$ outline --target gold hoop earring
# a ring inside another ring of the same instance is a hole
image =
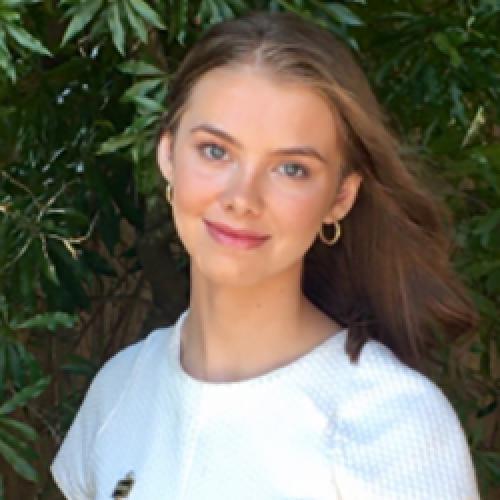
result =
[[[328,245],[332,246],[333,245],[337,242],[341,235],[341,229],[340,225],[338,221],[334,221],[335,228],[335,232],[334,236],[330,239],[329,239],[324,235],[323,230],[323,225],[320,229],[319,234],[321,241]]]
[[[167,181],[166,187],[165,196],[168,203],[171,204],[172,196],[172,188],[170,183],[168,182]]]

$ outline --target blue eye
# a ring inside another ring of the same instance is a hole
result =
[[[204,156],[209,159],[214,160],[223,160],[225,153],[226,153],[224,149],[216,144],[212,143],[205,143],[198,146],[198,148],[202,154]]]
[[[309,172],[306,168],[299,164],[295,163],[284,163],[281,167],[285,167],[283,170],[285,171],[285,175],[292,178],[307,177]],[[294,174],[298,173],[299,174],[295,175]]]

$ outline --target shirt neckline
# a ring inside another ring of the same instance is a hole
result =
[[[348,332],[347,327],[337,331],[327,338],[299,357],[284,365],[259,375],[237,381],[219,382],[213,382],[202,380],[192,376],[184,370],[180,360],[180,339],[182,326],[189,311],[189,306],[179,317],[173,327],[172,344],[171,344],[174,369],[176,373],[185,384],[196,389],[202,389],[210,391],[238,389],[250,388],[260,386],[276,383],[286,377],[290,376],[305,365],[313,363],[317,359],[322,357],[329,352],[331,347],[337,344],[344,345],[345,339]]]

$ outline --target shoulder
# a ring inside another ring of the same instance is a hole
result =
[[[387,424],[405,424],[398,430],[402,432],[416,428],[425,433],[431,432],[434,428],[452,424],[455,429],[460,425],[456,414],[451,404],[443,392],[432,380],[401,362],[390,349],[376,341],[371,341],[365,345],[357,365],[353,370],[353,374],[348,378],[351,389],[343,398],[340,410],[340,415],[344,425],[351,423],[375,429],[379,432],[385,430]]]
[[[361,353],[359,363],[353,370],[353,375],[348,379],[353,389],[344,402],[350,407],[356,407],[363,406],[365,416],[369,415],[370,419],[386,418],[390,415],[392,419],[406,416],[414,418],[416,424],[429,424],[437,421],[448,420],[458,423],[458,418],[451,404],[440,387],[428,377],[406,365],[397,358],[389,348],[377,341],[371,340],[366,344]],[[382,406],[386,411],[387,417],[377,411]],[[429,423],[428,417],[432,417]]]
[[[92,382],[69,430],[51,466],[51,472],[56,482],[67,498],[76,499],[91,498],[93,489],[92,472],[93,449],[100,432],[112,418],[121,399],[132,382],[138,380],[148,380],[148,370],[155,366],[153,358],[161,356],[161,350],[158,346],[171,329],[160,329],[152,332],[145,338],[121,350],[106,362],[98,372]]]
[[[123,387],[123,381],[130,377],[138,360],[146,342],[145,338],[123,349],[118,352],[105,362],[96,374],[88,390],[86,398],[93,396],[95,397],[105,393],[109,393],[116,395],[120,393],[119,387]]]
[[[95,397],[103,393],[117,397],[123,389],[126,381],[138,375],[142,371],[152,367],[150,361],[156,357],[161,357],[162,351],[156,347],[170,334],[170,328],[162,328],[153,331],[143,339],[119,351],[106,362],[100,369],[94,378],[87,394],[87,397],[95,392]],[[105,400],[109,401],[108,396]]]
[[[117,405],[129,386],[133,383],[139,384],[143,382],[148,383],[151,379],[150,374],[162,361],[164,351],[160,345],[171,332],[171,328],[161,328],[153,331],[143,339],[119,351],[102,366],[94,378],[87,392],[79,412],[83,412],[93,424],[96,432],[105,424],[106,420],[110,419]]]
[[[370,488],[374,498],[409,498],[478,499],[473,467],[465,435],[454,409],[442,390],[430,379],[402,363],[387,347],[376,341],[370,341],[363,348],[358,365],[352,365],[346,381],[350,387],[350,391],[345,391],[339,405],[337,425],[337,463],[336,472],[337,480],[352,488]]]

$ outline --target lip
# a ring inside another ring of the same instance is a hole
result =
[[[217,241],[227,246],[230,246],[238,248],[253,248],[261,245],[271,236],[265,235],[251,231],[236,229],[229,226],[204,220],[205,224],[210,235]]]
[[[204,220],[207,225],[212,227],[217,230],[226,234],[233,237],[248,239],[259,239],[261,240],[266,239],[270,236],[267,235],[251,231],[233,228],[224,224],[212,222],[207,220]]]

